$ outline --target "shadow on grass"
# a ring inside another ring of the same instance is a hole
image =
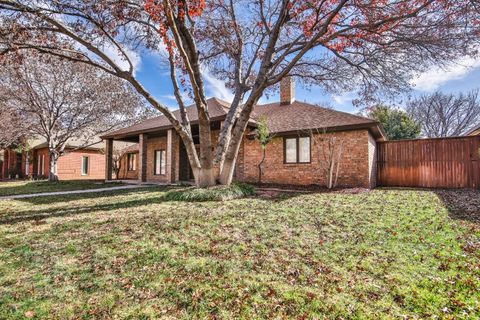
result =
[[[461,220],[480,225],[480,189],[443,189],[421,188],[412,188],[408,187],[402,188],[386,187],[382,187],[378,190],[395,191],[426,191],[435,193],[448,211],[449,217],[455,220]]]
[[[466,221],[474,223],[480,226],[480,189],[463,189],[455,190],[451,189],[449,190],[434,190],[435,193],[443,203],[449,212],[449,216],[453,219]]]
[[[130,208],[136,207],[148,204],[165,202],[164,193],[159,196],[155,197],[140,198],[104,204],[96,204],[89,206],[65,206],[56,208],[44,209],[37,209],[18,211],[11,214],[7,214],[0,216],[0,225],[21,223],[30,221],[35,222],[48,218],[70,216],[101,211],[107,211]],[[63,203],[79,200],[90,199],[94,200],[98,198],[106,197],[110,195],[115,196],[126,196],[134,194],[140,196],[148,195],[150,193],[157,192],[160,190],[142,189],[136,189],[132,190],[124,190],[118,191],[113,195],[108,192],[104,192],[84,194],[79,194],[64,196],[56,196],[54,200],[50,197],[42,197],[25,199],[21,199],[22,202],[27,202],[33,205],[38,205],[51,203],[54,201],[61,201]]]

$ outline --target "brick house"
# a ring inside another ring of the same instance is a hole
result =
[[[294,96],[295,89],[293,81],[288,78],[281,82],[280,102],[256,106],[251,118],[239,152],[234,177],[237,181],[257,182],[259,174],[258,165],[262,157],[262,151],[259,142],[254,139],[254,132],[260,118],[265,117],[270,131],[274,137],[267,147],[262,178],[263,183],[307,185],[326,185],[325,161],[326,138],[334,136],[341,142],[344,150],[339,172],[338,186],[361,187],[375,187],[376,151],[376,142],[386,139],[382,127],[378,122],[368,118],[316,106],[311,104],[295,101]],[[126,153],[123,159],[125,167],[119,178],[150,182],[174,183],[193,179],[185,148],[179,137],[167,119],[163,115],[110,133],[102,137],[106,143],[106,180],[112,180],[112,152],[115,141],[137,143],[136,147]],[[207,101],[211,120],[212,134],[215,141],[229,108],[229,103],[216,98],[211,98]],[[194,141],[198,141],[198,119],[196,108],[193,106],[186,109],[191,122]],[[174,113],[179,118],[179,110]]]
[[[72,141],[67,144],[64,155],[60,156],[57,162],[57,175],[60,180],[102,180],[105,176],[105,158],[103,150],[103,144],[100,142],[79,149],[80,141]],[[29,151],[19,152],[11,148],[7,148],[0,151],[0,178],[3,179],[23,178],[32,177],[36,179],[47,178],[50,171],[48,147],[46,143],[38,140],[28,142],[30,146]]]

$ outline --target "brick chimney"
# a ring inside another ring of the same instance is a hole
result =
[[[289,76],[288,76],[284,78],[283,78],[280,83],[280,104],[283,105],[288,105],[294,102],[295,100],[295,82],[293,78]]]

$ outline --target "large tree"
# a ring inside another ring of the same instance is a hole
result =
[[[29,55],[22,64],[12,64],[4,67],[0,72],[0,98],[3,102],[0,106],[0,114],[9,114],[13,124],[20,123],[18,130],[24,139],[34,137],[45,139],[49,149],[50,159],[49,181],[56,181],[57,177],[54,169],[59,157],[66,152],[66,147],[71,140],[77,140],[76,147],[84,147],[98,141],[98,135],[119,127],[129,124],[147,114],[143,100],[134,90],[120,79],[86,64],[76,63],[54,57]],[[1,132],[0,136],[10,137],[11,132]]]
[[[422,134],[427,137],[439,137],[460,136],[466,133],[480,123],[480,103],[479,90],[474,90],[467,93],[452,94],[448,94],[440,92],[435,92],[431,94],[426,94],[412,100],[408,103],[407,110],[412,117],[422,125]]]
[[[402,110],[382,105],[377,105],[369,110],[367,115],[381,123],[389,140],[413,139],[418,137],[421,131],[421,124]]]
[[[397,91],[408,87],[408,80],[413,73],[422,71],[432,63],[441,64],[461,56],[474,54],[478,38],[478,9],[476,0],[280,0],[276,1],[252,0],[106,0],[91,1],[70,0],[0,0],[1,21],[0,48],[5,54],[32,49],[40,52],[90,64],[127,81],[155,107],[168,118],[184,143],[198,186],[208,186],[217,183],[230,184],[241,140],[254,107],[267,88],[274,87],[285,76],[296,76],[333,91],[359,89],[364,97],[372,97],[379,88]],[[181,115],[179,119],[164,105],[142,86],[136,77],[130,53],[132,49],[165,51],[171,72],[171,79]],[[224,81],[233,92],[234,97],[216,143],[212,142],[209,115],[202,75],[205,68]],[[186,89],[193,99],[199,117],[200,151],[196,151],[181,91]],[[128,65],[123,69],[118,62],[118,56]],[[70,45],[62,46],[68,40]]]

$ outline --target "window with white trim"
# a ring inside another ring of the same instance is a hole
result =
[[[154,159],[154,175],[165,175],[166,173],[166,151],[164,150],[155,150]]]
[[[30,164],[29,159],[30,153],[27,151],[25,155],[25,174],[27,177],[30,173],[29,170]]]
[[[37,175],[41,176],[45,175],[45,155],[43,154],[39,155],[38,154],[37,161]]]
[[[128,171],[136,171],[137,154],[135,153],[129,153],[128,156]]]
[[[311,144],[310,137],[292,137],[284,138],[284,162],[288,164],[303,163],[311,163]]]
[[[87,156],[82,156],[82,161],[81,174],[84,175],[88,175],[89,165],[89,157]]]

